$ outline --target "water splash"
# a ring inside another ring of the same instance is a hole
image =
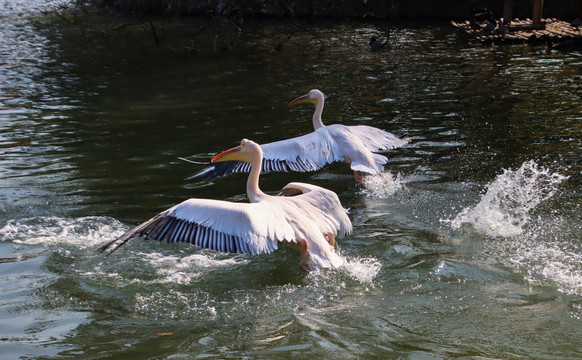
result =
[[[522,234],[513,238],[499,239],[492,239],[488,247],[504,254],[505,258],[523,274],[526,282],[534,286],[548,286],[556,287],[558,291],[570,294],[582,295],[582,246],[579,235],[582,230],[579,218],[565,215],[556,215],[552,216],[539,216],[532,220],[532,225]]]
[[[193,290],[190,292],[184,292],[177,289],[169,288],[156,288],[152,289],[142,288],[135,296],[134,302],[131,310],[139,314],[144,317],[158,319],[174,319],[183,321],[186,320],[195,320],[203,318],[207,321],[212,321],[218,315],[216,306],[220,305],[205,292],[200,290]]]
[[[478,231],[490,236],[497,236],[508,237],[522,234],[530,216],[531,211],[541,203],[552,197],[558,189],[558,185],[568,178],[557,173],[553,173],[547,168],[540,167],[532,160],[523,163],[518,170],[504,169],[502,174],[498,175],[494,181],[486,186],[486,192],[481,198],[478,204],[472,207],[467,207],[463,210],[452,220],[441,219],[441,223],[447,223],[454,229],[458,229],[464,224],[469,224]]]
[[[71,218],[49,217],[35,217],[7,221],[6,225],[0,229],[0,241],[14,242],[14,244],[55,248],[65,253],[82,252],[90,261],[75,269],[80,276],[110,278],[114,281],[121,281],[123,286],[130,284],[168,284],[187,285],[198,281],[212,271],[223,268],[232,268],[250,262],[244,255],[234,255],[203,251],[190,254],[171,252],[150,251],[144,252],[140,247],[124,250],[133,254],[111,267],[102,263],[103,256],[98,256],[99,252],[84,253],[88,249],[95,250],[101,245],[124,234],[128,227],[116,220],[108,217],[91,217]],[[371,283],[381,269],[381,263],[374,258],[343,258],[344,264],[340,270],[361,283]],[[147,276],[141,271],[134,273],[135,268],[150,269]],[[119,276],[119,271],[126,272],[123,277]]]
[[[382,268],[382,264],[378,260],[374,258],[344,258],[344,263],[342,268],[349,276],[358,281],[362,283],[366,283],[371,284],[373,280],[380,272]]]
[[[558,242],[535,241],[535,239],[530,238],[515,245],[509,260],[516,266],[525,272],[525,278],[528,283],[534,285],[544,285],[548,283],[555,284],[560,291],[570,294],[582,295],[582,254],[578,251],[568,249],[570,243]]]
[[[565,293],[582,295],[582,258],[579,241],[580,224],[578,220],[563,218],[557,215],[549,216],[533,216],[532,211],[543,202],[551,198],[557,193],[559,186],[567,177],[551,171],[547,168],[538,166],[534,161],[524,162],[518,170],[505,170],[491,183],[486,187],[486,191],[476,206],[464,208],[453,220],[440,220],[455,229],[467,224],[485,235],[493,237],[485,243],[488,253],[497,254],[523,274],[526,281],[533,286],[550,285]]]
[[[231,267],[249,262],[241,257],[234,257],[220,258],[220,255],[213,256],[206,254],[194,254],[185,256],[167,255],[155,252],[141,254],[140,257],[154,269],[159,278],[153,282],[160,283],[170,283],[186,285],[195,281],[209,271],[218,268]]]
[[[6,225],[0,229],[0,241],[11,241],[16,244],[35,245],[39,245],[48,246],[62,244],[69,244],[82,249],[94,247],[114,238],[122,235],[127,229],[121,222],[108,217],[104,217],[90,216],[92,217],[71,218],[49,217],[39,217],[9,220]]]
[[[403,188],[403,185],[411,181],[412,177],[405,177],[398,173],[395,177],[391,172],[387,171],[377,175],[370,175],[366,176],[363,186],[362,193],[368,196],[376,198],[386,198],[394,194],[399,190]]]

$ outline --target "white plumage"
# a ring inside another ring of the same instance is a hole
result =
[[[378,128],[364,125],[349,126],[337,124],[326,126],[322,123],[321,117],[324,105],[325,95],[320,91],[315,89],[306,94],[292,101],[289,105],[306,102],[314,103],[316,107],[313,117],[314,132],[301,136],[261,145],[263,152],[263,172],[280,171],[290,171],[305,172],[317,170],[330,163],[340,161],[350,164],[353,171],[376,175],[381,173],[387,161],[386,157],[374,152],[389,150],[405,145],[409,140],[406,136],[398,136]],[[191,177],[204,176],[209,180],[236,172],[250,172],[250,167],[249,163],[231,161],[217,164],[212,164]]]
[[[213,158],[213,162],[236,160],[245,161],[251,163],[251,169],[247,183],[247,193],[251,203],[236,203],[218,200],[204,199],[189,199],[164,211],[120,237],[103,246],[103,251],[116,244],[111,253],[134,237],[139,236],[160,241],[175,242],[187,242],[201,247],[223,252],[256,254],[269,253],[277,249],[279,242],[296,245],[302,253],[301,265],[308,270],[311,262],[318,267],[331,268],[340,266],[343,261],[333,250],[333,237],[338,236],[343,237],[351,232],[352,225],[335,192],[313,185],[301,183],[291,183],[283,188],[280,195],[292,196],[273,196],[263,193],[258,186],[258,180],[261,169],[262,153],[260,146],[249,140],[243,139],[240,146],[226,151]]]

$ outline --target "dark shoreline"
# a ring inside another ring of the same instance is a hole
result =
[[[421,20],[462,20],[470,17],[473,1],[469,0],[391,0],[387,1],[377,0],[358,1],[342,0],[338,1],[328,0],[323,1],[299,0],[286,2],[277,0],[265,1],[252,0],[228,1],[162,0],[100,0],[95,3],[101,7],[113,8],[125,14],[171,16],[202,16],[206,15],[226,17],[240,16],[251,17],[340,18],[365,18],[384,19],[398,21]],[[542,18],[557,18],[565,20],[572,20],[582,13],[582,1],[576,0],[556,0],[544,3]],[[532,0],[513,0],[512,12],[513,17],[524,19],[532,17]],[[490,9],[496,17],[501,17],[503,12],[504,0],[486,0],[477,2]]]

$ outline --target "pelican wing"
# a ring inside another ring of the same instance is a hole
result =
[[[294,171],[295,172],[306,172],[315,171],[332,162],[344,160],[341,153],[330,135],[324,127],[311,133],[302,136],[260,145],[263,151],[262,173],[275,171],[284,172]],[[206,180],[210,180],[220,177],[226,176],[232,173],[250,172],[251,164],[240,161],[228,161],[224,162],[213,163],[187,179],[204,176]]]
[[[301,136],[261,145],[263,152],[262,173],[275,171],[284,172],[294,171],[299,172],[308,172],[318,170],[327,164],[338,161],[350,160],[355,162],[352,167],[355,170],[378,174],[386,162],[386,158],[382,155],[372,154],[372,152],[393,149],[406,144],[409,140],[405,135],[397,136],[384,130],[364,125],[348,126],[336,124],[320,128],[311,133]],[[225,161],[211,164],[188,178],[190,179],[202,176],[208,181],[234,173],[249,173],[251,166],[248,162],[237,161]],[[367,165],[359,166],[360,162]]]
[[[162,241],[173,242],[187,242],[205,248],[223,252],[236,253],[249,253],[254,254],[269,253],[277,248],[277,242],[285,240],[296,243],[295,233],[290,223],[286,220],[283,209],[270,202],[252,203],[234,203],[225,201],[205,199],[189,199],[161,213],[118,238],[103,246],[100,250],[104,251],[114,245],[112,252],[136,236]]]
[[[188,180],[203,176],[205,180],[210,181],[214,179],[226,176],[232,173],[246,173],[250,172],[251,164],[241,161],[226,161],[222,162],[212,163],[206,167],[185,179]],[[263,164],[266,162],[263,158]]]
[[[286,185],[282,190],[280,195],[287,196],[291,196],[288,201],[292,202],[312,221],[317,224],[319,233],[331,233],[340,237],[348,235],[352,230],[352,225],[347,213],[347,209],[343,208],[337,194],[327,189],[315,185],[298,182],[293,182]]]
[[[405,135],[397,136],[384,130],[364,125],[352,126],[347,126],[339,124],[335,124],[327,127],[329,134],[335,141],[336,146],[341,152],[344,159],[349,162],[352,170],[372,174],[380,174],[383,170],[384,165],[388,162],[385,156],[374,152],[392,149],[406,144],[409,140]]]
[[[365,125],[357,125],[355,126],[346,126],[351,136],[358,137],[369,150],[373,152],[391,150],[402,146],[408,143],[410,139],[404,134],[398,136],[382,129],[377,128]]]
[[[286,196],[277,198],[285,202],[287,220],[292,223],[299,238],[307,239],[309,257],[318,267],[327,268],[334,268],[340,266],[344,261],[330,248],[328,240],[323,237],[329,234],[339,237],[343,237],[352,231],[352,225],[347,214],[347,210],[343,208],[336,194],[326,189],[313,185],[295,182],[284,187],[281,194]]]

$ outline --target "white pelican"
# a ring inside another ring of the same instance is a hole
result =
[[[307,94],[290,101],[289,106],[296,104],[308,102],[317,105],[312,119],[314,132],[302,136],[274,142],[261,145],[263,156],[263,172],[280,171],[292,171],[305,172],[318,170],[329,163],[340,161],[350,164],[358,182],[364,182],[361,173],[379,175],[382,171],[388,159],[384,156],[373,152],[392,149],[405,145],[410,140],[404,135],[398,136],[378,128],[364,125],[349,126],[338,124],[324,126],[321,117],[324,106],[324,93],[314,88]],[[218,164],[201,163],[208,166],[187,179],[202,176],[209,180],[236,172],[250,172],[250,164],[241,161],[233,162],[229,161]]]
[[[301,252],[301,266],[309,271],[313,264],[318,267],[327,268],[336,268],[344,262],[334,251],[335,236],[345,236],[351,232],[352,225],[335,192],[313,185],[296,182],[290,183],[283,188],[280,195],[289,196],[273,196],[266,194],[259,189],[258,183],[262,160],[262,151],[260,145],[244,138],[239,146],[223,152],[212,158],[211,163],[237,160],[251,163],[251,168],[246,188],[250,203],[236,203],[218,200],[191,198],[164,211],[120,237],[103,246],[100,250],[104,251],[116,244],[111,253],[134,237],[139,236],[160,241],[175,242],[187,242],[205,248],[223,252],[256,254],[269,253],[275,250],[280,242],[290,246]]]

